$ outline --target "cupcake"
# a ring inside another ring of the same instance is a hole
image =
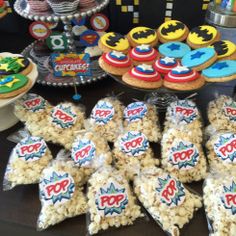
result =
[[[58,14],[71,13],[76,11],[78,7],[80,0],[47,0],[48,3],[51,7],[54,12],[54,13]]]
[[[28,0],[28,2],[30,6],[30,10],[34,11],[35,12],[44,12],[49,10],[50,8],[50,7],[47,2],[47,0]]]
[[[143,45],[145,44],[134,47],[136,48],[131,49],[130,54],[129,52],[130,57],[132,60],[134,65],[138,65],[143,64],[143,63],[152,65],[154,63],[158,56],[158,54],[157,50],[153,48],[148,45]]]

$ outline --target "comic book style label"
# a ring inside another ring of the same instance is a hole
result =
[[[28,111],[35,112],[39,112],[45,110],[46,104],[45,98],[44,100],[41,96],[40,96],[36,94],[28,93],[30,94],[27,94],[22,98],[23,102],[24,109],[25,107]]]
[[[141,102],[135,102],[130,104],[125,108],[124,112],[124,116],[125,120],[129,122],[129,123],[138,121],[143,119],[147,113],[147,107],[145,103]]]
[[[236,102],[232,101],[234,102],[226,102],[223,106],[223,111],[225,115],[230,121],[235,122],[236,122]]]

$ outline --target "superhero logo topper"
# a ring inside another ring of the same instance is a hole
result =
[[[90,20],[90,23],[93,29],[97,31],[106,31],[109,27],[109,20],[104,14],[98,13],[94,15],[93,15]]]

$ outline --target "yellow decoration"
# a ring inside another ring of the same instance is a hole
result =
[[[194,44],[201,45],[208,43],[209,43],[214,40],[217,35],[217,30],[213,27],[208,25],[204,25],[195,28],[189,33],[188,38],[189,41]]]
[[[208,8],[208,4],[203,4],[202,6],[202,10],[206,10]]]
[[[126,6],[122,6],[121,9],[122,12],[127,12],[128,11],[128,7]]]
[[[153,29],[146,27],[136,27],[130,31],[129,35],[134,42],[138,44],[149,44],[153,42],[157,39],[157,33]]]
[[[223,40],[219,42],[222,42],[221,47],[222,45],[222,50],[226,50],[226,52],[224,54],[218,55],[218,58],[222,58],[232,55],[234,52],[235,54],[236,49],[236,45],[232,42],[228,40]],[[213,46],[208,46],[213,48],[215,47]]]
[[[122,0],[116,0],[116,5],[121,5],[122,4]]]
[[[139,22],[139,18],[133,18],[133,24],[138,24]]]
[[[134,5],[139,5],[139,0],[134,0]]]
[[[0,85],[1,86],[5,86],[11,88],[15,83],[20,81],[20,80],[16,78],[15,77],[12,81],[7,83],[3,85]]]
[[[102,44],[109,48],[113,50],[120,51],[124,51],[128,49],[129,48],[129,44],[128,40],[124,37],[125,38],[119,38],[120,34],[114,33],[115,32],[110,32],[104,35],[100,38]]]
[[[186,26],[182,27],[183,25],[183,23],[179,21],[175,20],[170,20],[168,21],[167,21],[160,26],[158,30],[161,35],[164,39],[170,40],[174,40],[173,41],[182,37],[186,32]],[[169,32],[165,34],[163,34],[160,32],[164,29],[165,29]]]
[[[0,70],[2,70],[6,71],[6,72],[10,70],[9,67],[8,69],[9,64],[0,64]]]

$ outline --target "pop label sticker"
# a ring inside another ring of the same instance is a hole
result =
[[[223,111],[226,117],[231,121],[236,122],[236,102],[226,102],[223,107]]]
[[[41,200],[42,200],[44,204],[51,205],[56,205],[64,203],[70,200],[72,197],[75,190],[75,186],[74,181],[71,175],[67,173],[62,171],[58,172],[52,170],[41,180],[39,185],[40,187],[40,192]]]
[[[130,156],[139,156],[145,153],[147,150],[149,146],[149,143],[146,137],[143,133],[136,131],[130,131],[123,135],[120,140],[120,150]]]
[[[185,191],[184,187],[181,182],[176,179],[172,177],[168,174],[161,177],[158,177],[156,190],[158,195],[159,195],[161,202],[172,208],[173,207],[179,206],[184,202],[185,198]]]
[[[147,107],[145,103],[141,102],[135,102],[130,104],[125,108],[124,113],[124,118],[129,122],[135,122],[141,120],[146,115],[147,111]]]
[[[64,104],[60,104],[58,105],[52,109],[51,114],[51,122],[58,127],[63,128],[68,128],[74,125],[77,119],[76,113],[75,112],[72,107]]]
[[[194,168],[197,164],[199,160],[199,153],[197,147],[193,144],[189,142],[183,141],[179,141],[179,142],[172,147],[171,147],[170,151],[169,158],[170,163],[174,166],[175,169],[186,170],[188,170]]]
[[[72,146],[72,151],[71,156],[74,161],[76,164],[77,165],[81,167],[90,165],[92,161],[96,154],[96,151],[94,143],[90,140],[86,139],[78,139]]]
[[[221,198],[222,203],[225,208],[226,209],[230,211],[233,215],[236,215],[236,184],[233,180],[229,186],[223,186],[223,196]]]
[[[99,101],[93,109],[91,113],[91,118],[96,124],[101,125],[105,125],[110,121],[111,121],[114,115],[114,109],[113,105],[109,102],[105,101]]]
[[[232,133],[228,133],[220,135],[214,144],[214,150],[218,158],[220,158],[223,162],[230,163],[236,163],[236,135]]]
[[[94,30],[99,31],[106,31],[108,29],[109,25],[109,20],[104,14],[98,13],[94,15],[93,15],[90,20],[90,23]]]
[[[100,188],[98,192],[96,194],[96,198],[95,202],[97,206],[98,213],[103,217],[112,217],[120,215],[122,215],[128,204],[128,196],[126,188],[122,186],[115,182],[111,182]]]
[[[51,34],[51,30],[48,27],[46,23],[38,21],[31,23],[29,27],[29,31],[32,37],[35,37],[33,38],[43,40],[45,39]]]
[[[41,157],[45,155],[47,148],[47,146],[45,142],[42,138],[38,137],[27,137],[22,140],[17,144],[15,149],[16,153],[20,159],[29,162],[36,161],[40,159]]]
[[[194,121],[197,117],[198,112],[196,106],[193,102],[186,100],[179,100],[177,101],[176,101],[172,109],[172,116],[174,116],[176,120],[177,118],[178,123],[188,124]]]
[[[23,97],[23,106],[28,110],[32,112],[37,112],[42,111],[44,110],[46,106],[46,102],[42,97],[37,95],[38,94],[25,94],[27,95]]]

